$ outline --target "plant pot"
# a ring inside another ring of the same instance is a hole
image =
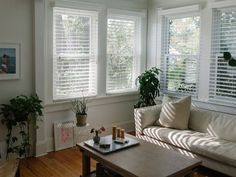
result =
[[[100,140],[100,136],[97,135],[93,137],[93,140],[95,144],[99,144]]]
[[[75,125],[80,126],[85,126],[86,124],[87,118],[87,114],[85,115],[76,114],[77,124]]]

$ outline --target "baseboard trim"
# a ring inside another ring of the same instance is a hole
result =
[[[34,156],[39,157],[47,154],[47,142],[45,141],[40,141],[36,143],[36,155]]]

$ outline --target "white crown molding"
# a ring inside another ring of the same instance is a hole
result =
[[[220,8],[231,7],[235,6],[236,8],[236,1],[234,0],[223,0],[225,1],[220,1],[210,2],[209,7],[214,9],[215,8]]]
[[[199,12],[200,10],[200,5],[198,4],[196,5],[187,6],[175,8],[165,9],[158,8],[158,15],[162,15],[160,16],[167,15],[173,15],[177,14],[190,13]]]

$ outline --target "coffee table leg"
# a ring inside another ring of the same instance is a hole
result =
[[[82,153],[82,167],[83,165],[82,170],[82,177],[86,177],[90,175],[90,158],[83,150]]]

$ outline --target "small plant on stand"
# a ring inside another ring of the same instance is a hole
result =
[[[105,132],[105,129],[102,125],[102,127],[98,129],[92,128],[90,132],[91,133],[95,133],[95,136],[93,138],[94,143],[98,144],[100,142],[100,138],[99,134],[101,134],[104,130]]]
[[[84,126],[86,125],[87,117],[88,106],[87,105],[88,101],[89,100],[84,97],[80,98],[82,99],[77,99],[73,101],[72,102],[72,110],[75,114],[76,116],[77,124],[75,125],[80,126]]]

